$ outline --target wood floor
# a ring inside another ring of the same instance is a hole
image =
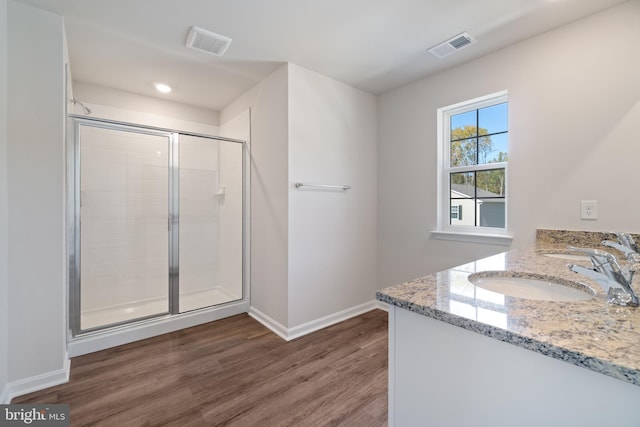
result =
[[[387,313],[378,309],[287,343],[246,315],[241,315],[72,359],[70,381],[66,384],[16,398],[12,403],[66,403],[70,405],[72,426],[261,426],[385,426],[387,422]]]

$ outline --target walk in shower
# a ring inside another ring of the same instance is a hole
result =
[[[69,169],[70,267],[70,309],[69,326],[74,336],[231,303],[246,298],[244,275],[245,145],[242,141],[135,126],[86,118],[72,117],[70,121]]]

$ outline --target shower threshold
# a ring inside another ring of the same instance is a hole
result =
[[[168,304],[166,296],[135,301],[124,304],[108,306],[81,312],[81,326],[83,330],[117,323],[135,319],[142,318],[168,312]],[[180,293],[180,313],[196,310],[230,302],[239,300],[243,297],[220,286],[215,288]]]

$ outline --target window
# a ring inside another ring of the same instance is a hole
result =
[[[451,221],[458,220],[462,220],[462,205],[451,205],[450,210],[451,208]]]
[[[438,110],[439,138],[439,231],[459,233],[504,235],[507,231],[507,175],[508,153],[508,101],[506,91],[443,108]]]

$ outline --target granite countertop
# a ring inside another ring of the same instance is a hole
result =
[[[535,247],[509,251],[380,290],[375,296],[378,300],[496,339],[607,375],[640,386],[640,308],[622,307],[609,304],[601,287],[587,277],[571,272],[567,267],[568,263],[590,265],[590,261],[577,261],[551,257],[543,254],[566,253],[567,245],[604,249],[617,254],[614,250],[599,245],[603,238],[616,239],[609,233],[538,230]],[[582,301],[560,302],[523,299],[491,292],[475,286],[467,279],[470,274],[486,271],[504,271],[561,278],[571,286],[592,288],[594,297]],[[633,284],[637,294],[640,285],[638,276]]]

